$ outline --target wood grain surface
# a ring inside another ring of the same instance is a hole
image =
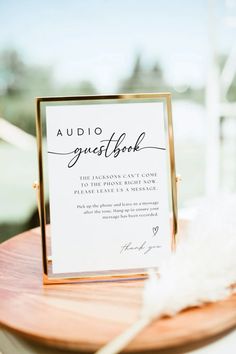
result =
[[[34,229],[10,239],[0,245],[0,324],[4,327],[19,334],[44,344],[60,348],[93,352],[116,336],[136,320],[140,309],[143,281],[106,282],[102,283],[51,285],[42,286],[40,235],[40,229]],[[197,309],[186,310],[174,318],[155,321],[147,328],[127,347],[125,351],[144,352],[175,347],[186,344],[190,344],[214,336],[235,326],[236,322],[236,295],[226,300]]]

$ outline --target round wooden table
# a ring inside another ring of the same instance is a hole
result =
[[[36,228],[17,236],[5,242],[0,245],[0,325],[12,333],[41,345],[50,346],[53,354],[58,347],[64,354],[71,350],[79,352],[94,352],[125,329],[137,319],[140,309],[143,281],[131,281],[53,285],[42,285],[40,230]],[[227,300],[198,309],[192,309],[183,312],[174,318],[155,321],[149,326],[129,344],[125,351],[132,352],[181,353],[190,348],[205,344],[236,325],[236,295]]]

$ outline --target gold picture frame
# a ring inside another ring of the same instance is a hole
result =
[[[144,269],[142,272],[133,270],[117,272],[111,271],[101,272],[97,272],[93,274],[68,274],[52,275],[52,261],[49,249],[50,239],[48,235],[48,229],[46,225],[45,196],[44,162],[43,153],[43,125],[42,123],[43,109],[42,105],[67,102],[78,103],[82,101],[87,103],[92,102],[117,102],[115,103],[123,102],[138,101],[149,102],[161,100],[165,102],[165,112],[168,143],[169,161],[169,174],[171,201],[172,216],[171,229],[171,237],[172,251],[176,246],[176,237],[178,229],[177,196],[177,182],[175,165],[174,142],[172,118],[171,93],[139,93],[135,94],[122,94],[100,95],[90,95],[63,97],[40,97],[36,98],[36,122],[37,144],[39,181],[34,184],[34,188],[37,189],[38,199],[38,206],[41,232],[42,252],[43,284],[53,284],[70,283],[83,281],[83,282],[115,280],[120,279],[138,279],[146,276],[148,272]]]

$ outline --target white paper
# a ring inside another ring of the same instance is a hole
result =
[[[49,186],[53,273],[71,273],[113,270],[127,270],[157,267],[170,251],[171,236],[169,218],[168,167],[167,136],[165,132],[163,105],[162,101],[152,103],[93,104],[54,106],[46,106],[46,113]]]

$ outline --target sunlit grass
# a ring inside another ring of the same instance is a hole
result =
[[[0,190],[0,223],[13,221],[16,222],[21,222],[27,219],[37,205],[36,200],[35,193],[32,187],[32,183],[37,177],[37,160],[36,149],[31,151],[24,151],[17,148],[6,143],[0,142],[0,161],[1,165],[0,182],[1,189]]]

